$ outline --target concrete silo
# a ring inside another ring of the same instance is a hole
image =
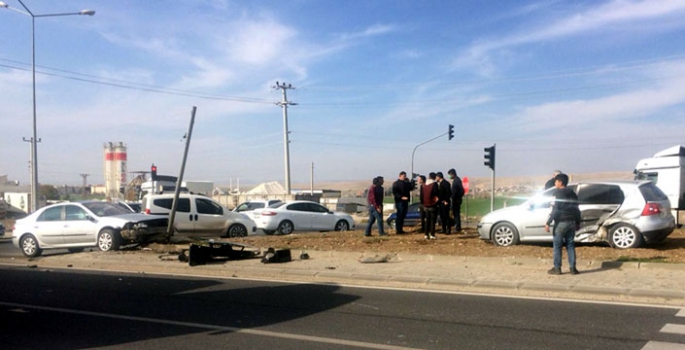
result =
[[[110,142],[106,142],[103,151],[105,184],[106,196],[113,199],[123,197],[119,190],[125,187],[127,182],[127,150],[123,142],[116,143]]]

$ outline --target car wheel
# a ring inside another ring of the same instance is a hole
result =
[[[98,236],[98,242],[97,240],[98,248],[102,251],[106,251],[117,250],[120,245],[120,241],[118,236],[113,230],[109,229],[103,229]]]
[[[227,233],[227,236],[232,238],[241,237],[246,237],[248,234],[247,228],[244,225],[240,224],[235,224],[231,226],[230,226]]]
[[[491,234],[493,243],[498,246],[510,246],[515,245],[519,243],[519,235],[517,230],[515,226],[509,223],[499,223],[494,226]]]
[[[335,226],[335,231],[346,231],[349,229],[349,225],[347,221],[343,220],[341,220],[337,222]]]
[[[387,223],[389,227],[389,228],[394,229],[396,229],[396,220],[394,219],[390,219],[390,221],[389,219]]]
[[[611,228],[609,235],[610,243],[612,247],[620,249],[624,249],[635,248],[641,246],[643,241],[642,236],[638,229],[631,225],[627,224],[619,224]]]
[[[294,231],[294,227],[292,222],[286,220],[286,221],[281,222],[278,226],[277,230],[278,234],[282,235],[286,235],[291,233]]]
[[[81,252],[85,249],[82,247],[73,247],[71,248],[67,248],[70,253],[76,253]]]
[[[22,237],[20,243],[20,247],[23,254],[27,257],[36,257],[41,255],[42,251],[40,248],[36,238],[32,235],[29,234]]]

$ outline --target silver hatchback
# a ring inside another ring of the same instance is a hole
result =
[[[575,242],[608,242],[612,247],[623,249],[638,247],[645,243],[662,242],[675,228],[675,219],[671,213],[669,200],[665,194],[650,181],[603,181],[573,183],[567,186],[577,194],[581,213],[581,228],[576,233]],[[544,227],[550,213],[555,189],[552,188],[531,198],[520,205],[494,211],[484,216],[478,225],[478,230],[481,239],[488,240],[499,246],[509,246],[523,242],[552,242],[552,234],[545,231]]]

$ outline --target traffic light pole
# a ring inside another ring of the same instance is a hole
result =
[[[496,144],[493,144],[493,146],[484,149],[485,152],[484,159],[485,160],[484,165],[489,167],[491,170],[491,177],[492,175],[491,182],[491,205],[490,207],[491,211],[494,211],[495,186],[495,171],[496,165],[495,167],[496,149]]]

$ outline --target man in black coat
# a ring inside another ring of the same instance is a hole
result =
[[[403,234],[405,233],[403,229],[406,216],[408,211],[409,199],[412,187],[411,183],[406,178],[406,172],[401,171],[397,180],[392,184],[392,191],[395,203],[397,215],[396,220],[396,234]]]
[[[463,197],[465,193],[463,186],[462,180],[458,177],[455,169],[451,169],[447,172],[449,177],[452,181],[451,196],[452,213],[454,217],[455,223],[455,229],[457,233],[461,232],[462,230],[460,213],[462,202]]]
[[[451,227],[449,215],[451,199],[451,187],[448,181],[445,180],[443,175],[440,171],[436,173],[436,178],[438,185],[438,211],[441,222],[442,229],[441,232],[445,234],[451,234]]]

